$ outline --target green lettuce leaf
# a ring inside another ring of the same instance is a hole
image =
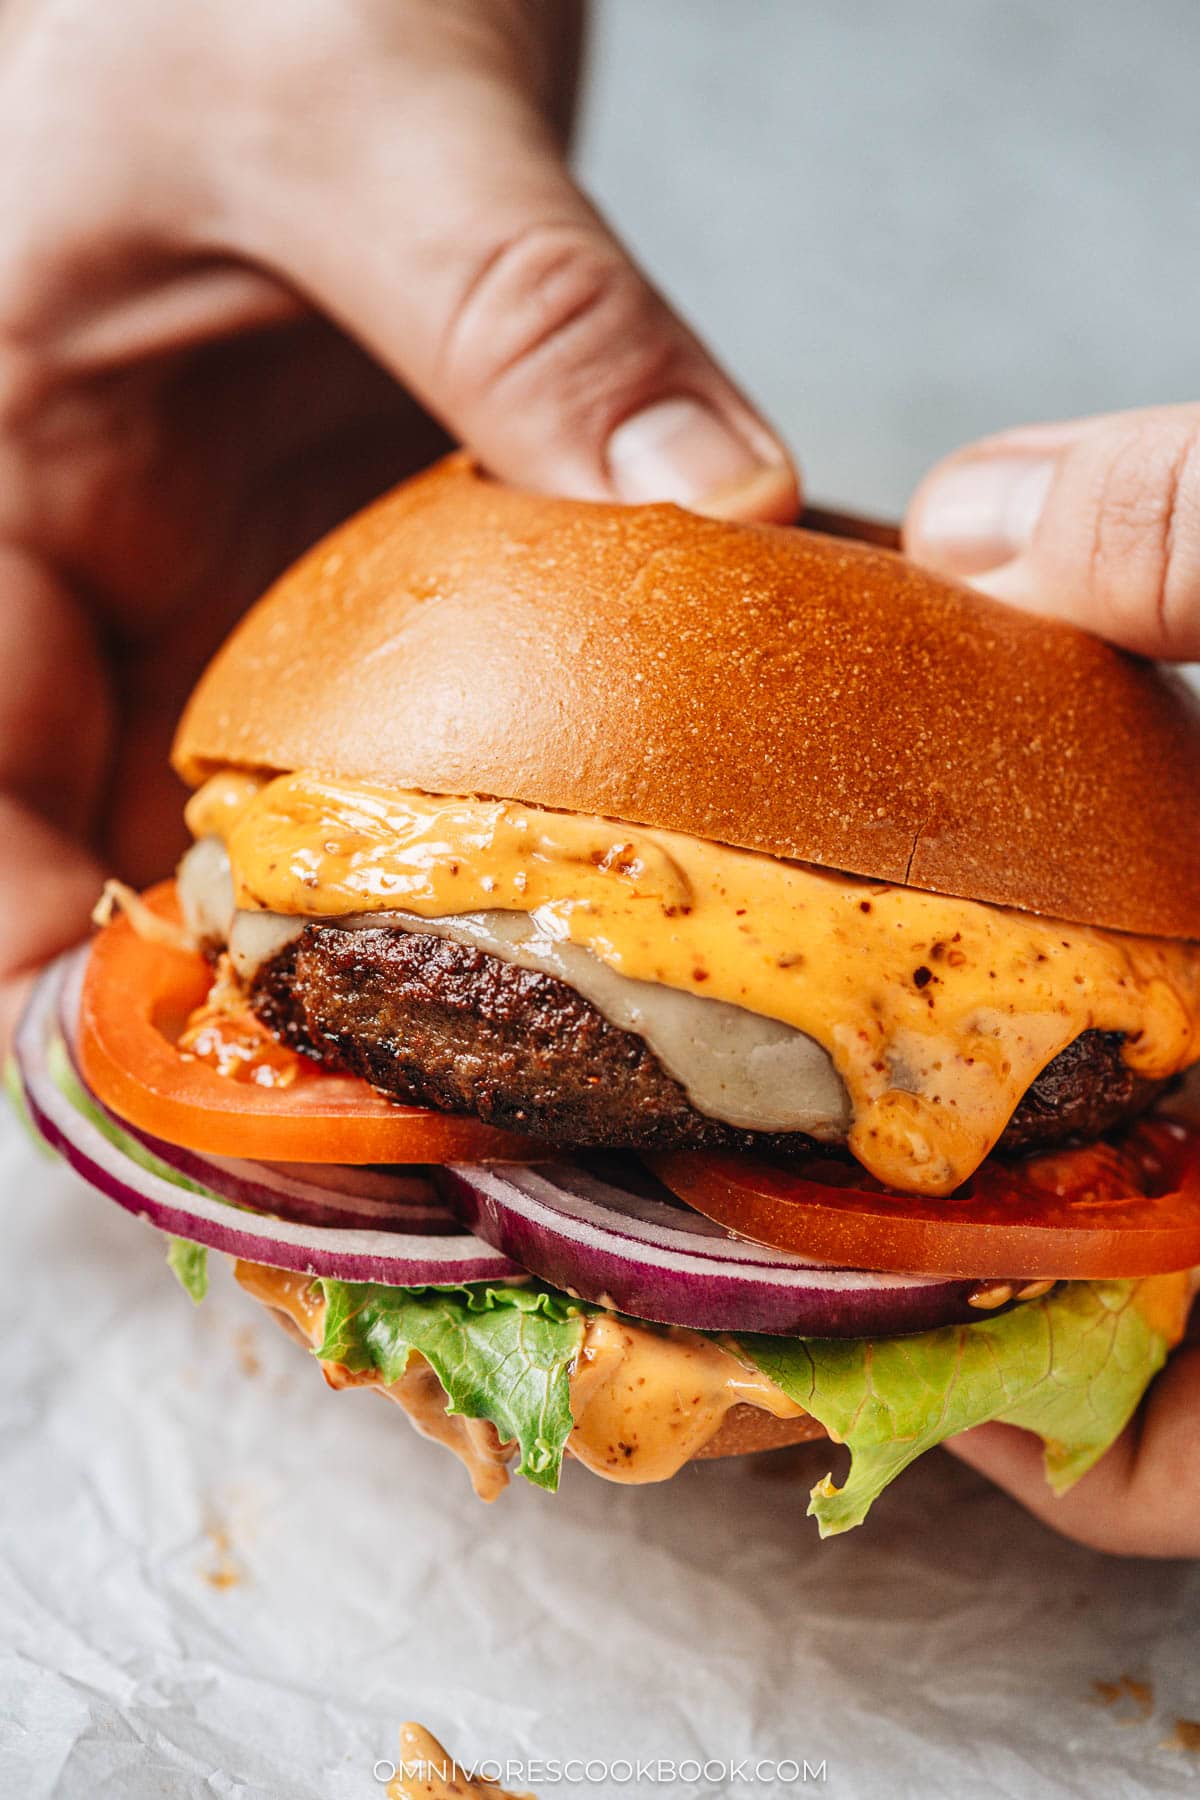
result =
[[[207,1247],[177,1236],[170,1236],[168,1240],[167,1263],[182,1286],[197,1305],[204,1299],[208,1290]]]
[[[326,1302],[324,1338],[316,1353],[321,1359],[339,1362],[356,1372],[374,1368],[390,1383],[402,1376],[411,1350],[428,1360],[448,1397],[448,1412],[491,1420],[503,1441],[518,1443],[518,1473],[550,1491],[558,1486],[564,1445],[573,1425],[569,1386],[570,1370],[582,1347],[586,1311],[564,1295],[542,1286],[500,1287],[484,1284],[446,1288],[404,1289],[320,1279]]]
[[[1118,1437],[1168,1354],[1168,1341],[1138,1301],[1146,1282],[1115,1281],[1067,1282],[1043,1298],[1000,1316],[903,1338],[871,1340],[796,1340],[741,1335],[738,1349],[851,1450],[851,1473],[839,1489],[829,1475],[812,1490],[809,1513],[817,1518],[822,1537],[858,1526],[881,1491],[917,1457],[953,1434],[988,1421],[1003,1421],[1035,1432],[1044,1439],[1047,1480],[1061,1494],[1090,1468]]]

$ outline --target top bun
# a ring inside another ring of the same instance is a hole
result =
[[[719,523],[667,505],[634,508],[551,499],[495,484],[459,454],[384,497],[310,550],[242,621],[205,673],[178,727],[174,764],[193,785],[219,768],[301,769],[425,792],[490,796],[665,828],[888,881],[1146,935],[1200,939],[1200,704],[1179,678],[1071,628],[1010,610],[877,549],[786,528]]]

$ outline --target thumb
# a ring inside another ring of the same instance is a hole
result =
[[[413,87],[410,66],[393,65],[390,88],[345,105],[335,89],[321,107],[322,154],[275,162],[267,205],[259,207],[245,252],[270,261],[378,356],[444,425],[498,475],[522,485],[589,498],[640,501],[667,499],[721,513],[789,521],[799,507],[795,473],[780,441],[651,285],[568,175],[556,133],[510,71],[459,59]]]
[[[1094,419],[1008,431],[959,452],[937,466],[916,491],[905,525],[905,546],[916,561],[966,580],[1000,600],[1063,619],[1142,654],[1183,661],[1200,656],[1200,405],[1190,404],[1100,416]]]

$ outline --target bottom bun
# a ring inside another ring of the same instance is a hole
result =
[[[721,1457],[751,1454],[827,1438],[827,1432],[818,1420],[808,1415],[790,1419],[775,1418],[760,1408],[740,1402],[729,1411],[716,1434],[693,1455],[692,1461]]]

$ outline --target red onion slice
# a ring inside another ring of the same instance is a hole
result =
[[[18,1035],[17,1058],[31,1115],[37,1128],[93,1186],[165,1231],[272,1266],[400,1286],[511,1279],[530,1272],[579,1297],[654,1322],[712,1331],[751,1331],[793,1336],[894,1335],[981,1317],[968,1301],[978,1282],[834,1269],[742,1239],[680,1204],[637,1165],[553,1165],[455,1166],[433,1172],[439,1194],[457,1220],[479,1235],[443,1235],[447,1221],[405,1177],[358,1170],[342,1190],[341,1172],[237,1163],[197,1157],[152,1139],[140,1140],[185,1181],[224,1182],[229,1198],[269,1197],[272,1211],[310,1207],[308,1221],[237,1211],[213,1192],[194,1192],[135,1162],[71,1104],[53,1080],[47,1059],[62,1017],[70,1041],[77,1009],[79,960],[62,959],[40,978]],[[340,1214],[336,1223],[323,1222],[328,1207]],[[379,1208],[399,1209],[384,1220]]]
[[[358,1226],[369,1229],[437,1235],[460,1234],[458,1222],[433,1189],[428,1177],[407,1174],[403,1177],[377,1176],[380,1193],[393,1192],[393,1198],[376,1197],[366,1184],[352,1178],[343,1188],[336,1180],[343,1172],[356,1177],[372,1172],[345,1168],[341,1165],[273,1164],[206,1156],[180,1148],[119,1121],[121,1128],[170,1168],[211,1190],[217,1197],[298,1223],[319,1226]],[[312,1180],[313,1170],[327,1170],[328,1183]]]
[[[322,1226],[343,1225],[404,1232],[425,1232],[438,1236],[461,1231],[452,1213],[438,1198],[428,1177],[409,1172],[394,1179],[381,1172],[345,1168],[341,1165],[273,1164],[207,1156],[187,1150],[116,1120],[123,1130],[171,1169],[208,1189],[219,1198],[302,1224]],[[312,1179],[316,1170],[325,1171],[325,1181]],[[360,1178],[375,1174],[376,1188]],[[344,1186],[337,1180],[344,1172],[349,1178]]]
[[[535,1275],[577,1296],[650,1321],[711,1331],[740,1331],[804,1337],[855,1337],[912,1333],[983,1316],[968,1303],[980,1282],[830,1268],[736,1237],[678,1204],[635,1193],[570,1164],[453,1166],[435,1172],[436,1183],[464,1225]]]
[[[30,1116],[36,1129],[91,1186],[160,1229],[224,1252],[277,1267],[341,1279],[404,1286],[512,1279],[526,1273],[490,1246],[462,1232],[447,1236],[388,1229],[312,1226],[238,1210],[214,1195],[190,1191],[132,1161],[68,1100],[52,1078],[47,1057],[57,1034],[66,959],[60,959],[39,978],[17,1035],[15,1053]]]

